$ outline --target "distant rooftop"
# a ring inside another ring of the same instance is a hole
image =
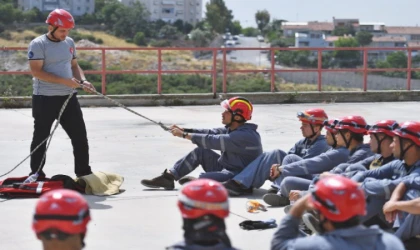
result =
[[[309,22],[287,22],[283,24],[283,27],[286,29],[299,30],[304,30],[323,31],[332,31],[334,30],[334,26],[332,22],[323,22],[311,21]]]
[[[372,26],[380,25],[378,26],[382,25],[385,25],[385,23],[381,22],[360,22],[359,24],[360,26],[364,25],[368,26],[366,25],[374,25]]]
[[[390,34],[401,34],[401,35],[405,34],[409,34],[420,35],[420,27],[416,26],[388,26],[384,29]]]
[[[372,42],[405,42],[407,41],[406,37],[400,36],[380,36],[378,37],[372,37]]]

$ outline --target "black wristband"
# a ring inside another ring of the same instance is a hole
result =
[[[184,127],[183,131],[189,133],[193,133],[193,129],[185,128]]]
[[[85,79],[81,79],[80,82],[80,84],[82,84],[86,81],[88,80]]]
[[[189,134],[185,132],[184,131],[182,137],[185,138],[187,138],[185,137]]]

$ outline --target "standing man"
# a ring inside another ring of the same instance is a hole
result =
[[[94,90],[93,85],[85,79],[83,71],[78,64],[76,58],[76,50],[74,42],[68,35],[70,31],[75,25],[72,15],[68,12],[62,9],[56,9],[49,14],[46,21],[48,25],[48,33],[40,36],[31,41],[28,50],[28,56],[30,68],[33,78],[33,87],[32,114],[34,118],[34,131],[31,146],[31,152],[45,139],[49,136],[52,125],[59,115],[61,109],[65,101],[72,95],[60,118],[60,124],[71,139],[75,161],[75,172],[78,177],[91,174],[92,172],[89,163],[89,150],[86,129],[81,109],[78,101],[76,97],[77,93],[75,89],[83,86],[84,90],[90,92]],[[45,163],[44,155],[46,151],[46,144],[44,143],[40,148],[31,155],[31,175],[36,173],[40,176],[46,176],[42,169]]]

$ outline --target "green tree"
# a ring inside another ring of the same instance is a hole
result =
[[[37,8],[35,7],[31,10],[35,12],[37,17],[36,18],[35,22],[45,22],[45,21],[47,18],[49,14],[49,12],[47,11],[42,12]]]
[[[270,42],[271,42],[274,40],[281,38],[283,34],[282,25],[282,23],[286,21],[287,20],[278,19],[280,20],[273,19],[275,20],[271,21],[268,25],[266,25],[263,31],[264,35],[265,33],[267,37]]]
[[[116,36],[127,37],[133,37],[138,32],[143,32],[148,29],[148,25],[147,18],[149,17],[149,13],[141,3],[136,2],[132,6],[128,7],[124,6],[119,6],[115,12],[115,17],[117,17],[116,22],[113,24],[112,29]],[[107,8],[107,6],[104,7]]]
[[[192,24],[188,23],[185,23],[184,26],[184,34],[189,34],[193,29],[194,28]]]
[[[398,52],[394,52],[388,55],[386,60],[388,64],[389,64],[391,68],[407,68],[407,61],[408,61],[407,57],[405,53],[401,51],[396,51]]]
[[[232,11],[227,8],[225,4],[224,0],[210,0],[206,5],[206,10],[205,17],[206,15],[206,20],[214,31],[220,33],[224,33],[228,29],[232,27],[232,22],[233,18]]]
[[[75,20],[76,22],[76,24],[87,24],[85,25],[93,24],[97,23],[96,15],[95,14],[91,14],[85,13],[83,16],[79,17],[79,20]]]
[[[345,26],[337,26],[333,31],[333,35],[336,36],[352,35],[353,37],[355,34],[355,30],[353,26],[351,25],[347,25]]]
[[[209,43],[208,34],[205,34],[210,32],[203,31],[199,29],[196,29],[191,32],[191,39],[196,47],[206,47]]]
[[[263,10],[261,11],[257,11],[255,15],[255,20],[257,24],[258,29],[261,31],[265,28],[270,21],[270,15],[268,11],[267,10]]]
[[[369,32],[365,31],[361,31],[356,34],[356,38],[358,42],[361,46],[365,46],[369,45],[372,41],[372,39],[373,35]]]
[[[259,32],[257,28],[251,27],[246,27],[248,28],[244,28],[243,27],[242,32],[244,35],[244,36],[251,37],[255,37],[257,36]]]
[[[240,22],[236,20],[235,21],[234,20],[230,29],[231,34],[233,35],[237,35],[241,33],[242,32],[242,28]]]
[[[178,29],[178,31],[184,33],[184,24],[183,20],[179,19],[177,19],[172,25]]]
[[[146,44],[146,42],[145,37],[143,32],[137,32],[133,39],[133,41],[136,45],[141,46],[145,46]]]
[[[169,39],[176,39],[178,33],[178,29],[175,27],[171,25],[167,24],[161,28],[159,32],[159,36],[162,38]]]
[[[121,14],[124,14],[125,6],[116,0],[111,0],[113,1],[105,1],[108,3],[100,9],[100,17],[98,17],[106,26],[108,30],[112,30],[114,25],[119,19]],[[120,13],[119,10],[122,9]]]
[[[5,24],[10,24],[14,22],[15,21],[20,21],[22,18],[22,12],[18,9],[16,9],[12,3],[4,3],[0,4],[0,22],[4,23]]]
[[[294,46],[295,44],[295,39],[293,38],[286,38],[282,37],[271,41],[271,47],[285,47]]]
[[[159,34],[159,32],[166,24],[167,26],[167,22],[166,22],[161,19],[157,19],[159,20],[147,22],[147,27],[144,31],[145,36],[148,37],[153,38],[157,38]]]
[[[355,67],[360,64],[361,60],[361,55],[360,51],[354,50],[338,50],[334,51],[334,57],[340,67],[348,68],[349,67]],[[351,37],[342,37],[335,41],[334,43],[335,47],[339,48],[342,47],[359,47],[359,43],[358,42],[355,38]]]

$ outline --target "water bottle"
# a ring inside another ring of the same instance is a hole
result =
[[[40,174],[36,173],[31,175],[21,184],[26,184],[35,182],[37,179],[39,175]]]

